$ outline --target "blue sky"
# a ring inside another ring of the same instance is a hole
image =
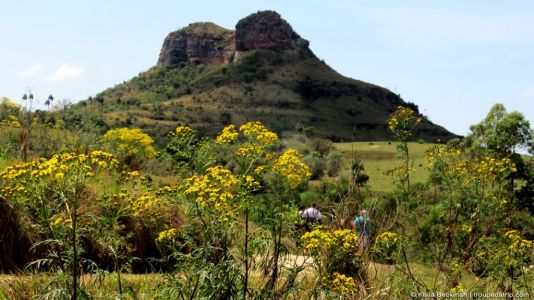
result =
[[[421,111],[433,121],[458,134],[467,134],[470,125],[481,121],[494,103],[503,103],[509,111],[516,110],[523,112],[530,121],[534,123],[534,1],[477,0],[421,1],[410,0],[396,1],[367,0],[297,1],[249,1],[120,1],[116,0],[70,1],[65,0],[31,1],[26,0],[14,1],[0,0],[2,14],[0,18],[0,95],[16,101],[30,88],[41,103],[52,93],[56,99],[80,100],[126,80],[155,65],[164,37],[170,32],[197,21],[211,21],[224,27],[233,29],[238,20],[255,11],[269,9],[278,11],[300,35],[309,40],[314,53],[343,75],[383,86],[399,94],[406,100],[418,104]]]

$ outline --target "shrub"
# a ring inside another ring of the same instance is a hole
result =
[[[322,278],[328,278],[323,284],[325,289],[334,293],[352,293],[356,292],[357,283],[362,283],[366,278],[362,260],[358,253],[358,243],[359,239],[357,233],[350,229],[332,230],[328,230],[322,226],[318,226],[313,231],[305,233],[301,238],[305,250],[313,257],[318,269],[318,275]]]
[[[396,261],[396,255],[400,249],[401,241],[400,237],[396,233],[387,231],[378,235],[375,240],[374,244],[371,250],[376,261],[385,263],[392,264]]]
[[[104,145],[119,158],[120,162],[131,169],[138,169],[140,165],[146,158],[155,157],[156,151],[153,146],[155,141],[148,135],[142,132],[140,129],[119,128],[110,130],[103,136]]]
[[[327,157],[327,164],[326,169],[329,176],[337,176],[342,166],[343,161],[343,157],[341,153],[336,151],[335,152],[331,152]]]

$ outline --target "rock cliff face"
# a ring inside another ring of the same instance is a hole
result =
[[[158,65],[169,67],[175,67],[185,63],[222,64],[231,62],[235,51],[235,40],[233,31],[228,30],[212,23],[194,23],[182,29],[168,35],[165,39],[159,56]]]
[[[222,64],[232,62],[239,52],[257,49],[305,50],[311,53],[308,48],[309,42],[299,36],[285,20],[277,13],[273,11],[263,11],[251,15],[239,21],[235,31],[228,30],[212,23],[194,23],[182,29],[168,35],[165,39],[159,56],[158,65],[169,67],[175,67],[185,63]]]
[[[306,40],[301,38],[283,18],[277,13],[273,11],[263,11],[251,15],[239,21],[236,26],[236,50],[241,51],[251,50],[260,48],[267,49],[275,49],[294,50],[307,48],[310,43]]]

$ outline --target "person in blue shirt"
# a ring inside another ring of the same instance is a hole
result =
[[[359,216],[354,219],[353,224],[353,229],[357,232],[359,237],[358,246],[358,252],[360,255],[364,252],[368,245],[370,233],[372,229],[371,223],[368,212],[366,210],[362,210]]]

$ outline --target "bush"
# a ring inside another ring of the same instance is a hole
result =
[[[327,174],[332,177],[338,175],[339,172],[342,166],[343,161],[343,157],[341,153],[336,151],[334,152],[330,152],[326,159],[327,161],[326,166]]]
[[[154,140],[148,135],[144,133],[139,129],[119,128],[110,130],[104,135],[102,139],[106,148],[107,148],[118,157],[121,163],[131,169],[138,169],[141,163],[147,158],[151,158],[155,156],[156,152],[154,148]]]
[[[396,233],[387,231],[378,235],[375,240],[374,244],[371,251],[376,261],[391,264],[395,263],[397,256],[399,250],[401,245],[401,239]]]

